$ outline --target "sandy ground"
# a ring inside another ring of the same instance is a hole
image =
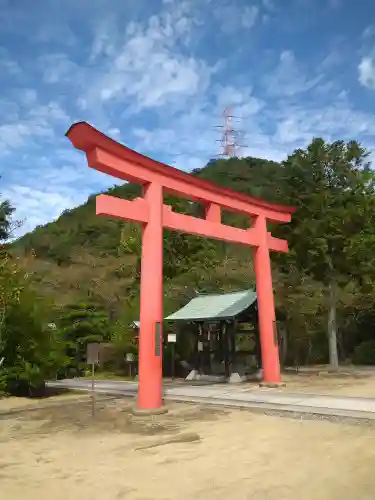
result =
[[[375,369],[349,369],[341,368],[340,372],[336,373],[331,373],[327,372],[327,367],[311,367],[308,369],[303,369],[298,374],[290,371],[282,374],[282,381],[285,383],[285,387],[275,388],[261,388],[262,391],[282,392],[291,393],[306,393],[324,395],[375,398]],[[225,390],[232,391],[260,391],[259,382],[246,382],[246,383],[227,385]],[[169,380],[165,381],[167,385],[184,385],[188,384],[185,380],[180,379],[173,382]],[[196,382],[191,385],[200,385],[200,383]]]
[[[282,390],[285,392],[299,392],[342,396],[363,397],[375,398],[375,371],[357,371],[350,373],[343,371],[337,374],[330,374],[323,371],[310,374],[309,373],[291,374],[283,374],[283,381],[287,384]]]
[[[48,404],[53,400],[53,404],[73,400],[78,400],[87,399],[88,397],[81,393],[77,392],[66,392],[52,398],[26,398],[20,397],[0,398],[0,413],[10,410],[43,405]]]
[[[299,373],[288,372],[282,374],[282,381],[286,386],[278,388],[261,388],[262,391],[274,391],[290,393],[306,393],[324,395],[375,398],[375,369],[357,370],[346,371],[343,367],[339,373],[328,373],[324,366],[320,369],[313,367],[308,370],[302,371]],[[228,390],[239,391],[260,391],[259,383],[255,382],[248,382],[241,384],[228,385]],[[180,384],[187,383],[181,380]]]
[[[151,419],[132,417],[129,408],[129,399],[98,403],[97,415],[92,419],[88,403],[77,402],[66,405],[25,412],[11,417],[0,417],[0,484],[1,498],[8,500],[36,500],[51,498],[55,500],[225,500],[288,500],[295,498],[302,500],[373,500],[375,493],[375,426],[284,418],[241,411],[221,410],[181,404],[171,404],[169,414]]]

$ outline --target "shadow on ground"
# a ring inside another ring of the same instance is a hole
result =
[[[113,400],[96,403],[94,416],[92,416],[92,409],[91,402],[73,402],[59,407],[53,406],[35,410],[25,411],[12,417],[7,420],[8,437],[14,437],[26,439],[37,434],[41,437],[59,432],[80,433],[91,433],[98,434],[107,432],[134,434],[144,436],[169,435],[179,434],[188,423],[194,421],[215,421],[219,416],[227,414],[227,410],[212,408],[203,408],[196,406],[188,406],[175,403],[168,405],[168,414],[154,416],[136,417],[132,414],[130,401],[119,398]]]

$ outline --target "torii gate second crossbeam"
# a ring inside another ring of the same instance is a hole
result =
[[[254,260],[263,370],[265,383],[280,383],[280,369],[270,260],[269,251],[288,252],[288,242],[273,237],[267,230],[267,220],[277,224],[290,222],[294,208],[270,203],[238,193],[191,175],[142,155],[114,141],[85,122],[81,122],[72,125],[66,134],[74,147],[86,153],[88,166],[117,178],[143,185],[144,197],[129,201],[102,194],[96,197],[96,214],[138,222],[143,226],[141,275],[138,408],[142,410],[156,410],[162,407],[162,332],[163,310],[163,227],[174,230],[254,247]],[[203,204],[205,208],[205,219],[198,218],[173,212],[172,208],[163,203],[163,193],[173,194]],[[248,215],[254,221],[251,227],[245,230],[221,224],[221,209]]]

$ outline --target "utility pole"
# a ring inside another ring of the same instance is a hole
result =
[[[223,125],[219,125],[215,127],[221,129],[221,138],[216,141],[221,143],[221,151],[219,156],[223,158],[227,158],[240,157],[241,152],[242,148],[247,147],[241,143],[244,135],[243,131],[234,129],[233,120],[240,120],[240,118],[233,116],[231,108],[227,107],[224,110],[222,115],[223,119]]]

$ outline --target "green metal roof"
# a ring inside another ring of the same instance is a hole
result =
[[[252,290],[247,290],[243,291],[222,294],[204,295],[200,295],[192,299],[189,303],[179,310],[164,319],[168,321],[191,321],[215,319],[220,319],[233,318],[255,303],[257,298],[256,293]]]
[[[185,306],[164,319],[168,321],[193,321],[215,319],[223,319],[232,318],[238,315],[256,302],[257,298],[256,293],[252,289],[243,291],[220,294],[200,295],[194,298]],[[135,328],[140,328],[140,321],[135,321],[131,324]]]

